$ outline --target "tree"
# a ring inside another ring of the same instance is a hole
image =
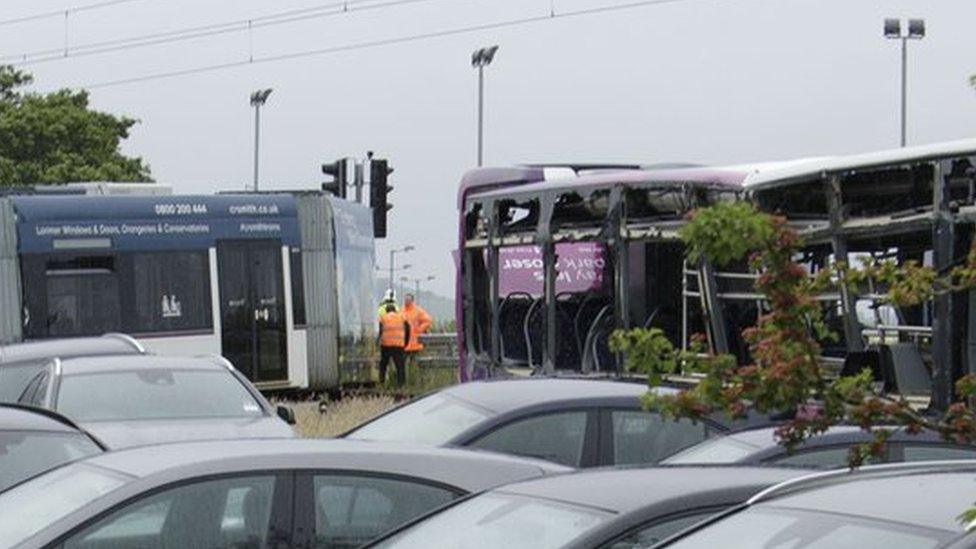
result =
[[[140,158],[125,157],[119,150],[120,141],[129,136],[129,130],[138,121],[90,109],[88,92],[65,89],[46,94],[22,91],[34,80],[31,75],[10,66],[0,65],[0,185],[59,183],[83,181],[151,181],[149,166]]]
[[[928,300],[935,294],[976,287],[976,245],[963,263],[944,275],[910,261],[901,266],[889,261],[853,269],[841,262],[812,276],[795,260],[801,247],[800,236],[780,217],[762,213],[746,202],[719,205],[693,212],[681,235],[690,261],[706,260],[719,267],[747,257],[757,275],[756,288],[764,297],[770,311],[760,316],[756,325],[741,334],[749,346],[752,363],[740,366],[732,355],[709,355],[700,336],[688,352],[676,350],[659,329],[616,331],[611,338],[612,349],[625,354],[625,367],[646,372],[652,386],[660,383],[662,375],[679,369],[705,374],[699,385],[672,395],[647,394],[645,404],[667,416],[699,419],[721,410],[733,419],[743,417],[749,408],[789,418],[776,429],[777,439],[790,450],[805,440],[841,423],[856,424],[873,436],[871,442],[851,447],[848,464],[856,468],[868,458],[880,456],[894,428],[913,433],[931,429],[948,441],[967,444],[976,441],[976,412],[966,401],[976,394],[976,376],[968,375],[956,382],[958,398],[943,415],[917,411],[903,398],[893,399],[874,391],[870,369],[855,376],[831,378],[825,375],[818,362],[821,341],[832,336],[824,326],[816,296],[840,283],[857,288],[870,278],[889,287],[887,299],[898,305],[914,305]],[[960,516],[968,522],[976,518],[976,508]]]

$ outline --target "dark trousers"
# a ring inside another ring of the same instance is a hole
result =
[[[380,384],[385,383],[388,362],[392,359],[394,363],[396,371],[396,380],[397,386],[403,386],[405,383],[406,372],[405,371],[405,353],[403,347],[393,347],[381,346],[381,353],[379,366]]]

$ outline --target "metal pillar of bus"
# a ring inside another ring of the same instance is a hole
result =
[[[714,354],[724,354],[729,352],[728,338],[724,316],[724,311],[720,300],[714,268],[709,262],[703,259],[699,264],[699,286],[703,312],[706,318],[712,350]]]
[[[558,346],[557,342],[558,332],[556,328],[556,279],[558,275],[556,267],[557,258],[555,251],[555,244],[551,228],[555,197],[545,194],[540,201],[540,216],[536,236],[536,241],[542,248],[544,271],[544,300],[546,307],[546,341],[543,360],[543,372],[551,375],[555,370],[555,364]]]
[[[953,296],[951,292],[935,294],[934,303],[932,354],[933,362],[933,373],[931,407],[939,411],[946,411],[953,397],[954,374],[953,361]],[[937,273],[945,273],[951,268],[954,262],[955,236],[953,215],[950,210],[950,186],[947,181],[952,170],[952,162],[946,160],[933,163],[933,224],[932,228],[933,266]]]
[[[490,332],[490,358],[492,366],[496,367],[501,365],[500,316],[499,281],[499,258],[501,242],[498,221],[498,213],[497,203],[493,201],[488,206],[489,216],[487,240],[488,244],[488,265],[487,271],[489,278],[489,302],[491,319]]]
[[[615,252],[614,263],[614,291],[616,310],[616,327],[625,330],[631,329],[629,297],[630,287],[630,276],[629,243],[626,232],[626,221],[624,203],[621,187],[614,187],[611,191],[609,208],[605,234],[613,235],[608,239],[608,243]],[[618,352],[617,361],[618,369],[623,363],[623,355]]]
[[[825,175],[823,177],[828,211],[832,250],[835,262],[843,261],[847,265],[849,258],[847,240],[843,232],[843,226],[844,218],[842,208],[841,175],[837,174]],[[856,352],[863,351],[864,347],[861,328],[848,285],[841,281],[839,285],[842,317],[847,352]]]

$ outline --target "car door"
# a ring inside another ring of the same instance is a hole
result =
[[[361,546],[387,532],[465,495],[461,489],[413,477],[358,471],[306,471],[297,475],[295,542],[297,547],[313,547],[317,549],[349,549]]]
[[[717,430],[706,422],[680,418],[676,420],[665,419],[659,414],[633,408],[608,408],[601,410],[600,425],[601,440],[600,449],[601,465],[629,465],[657,463],[661,460],[717,434]]]
[[[195,479],[171,484],[148,492],[126,502],[76,529],[53,546],[62,549],[116,549],[136,547],[147,549],[232,548],[257,548],[282,549],[292,547],[293,475],[289,472],[262,472]]]
[[[507,420],[463,445],[476,448],[511,454],[543,459],[572,467],[590,467],[598,464],[599,420],[599,408],[588,408],[583,407],[556,411],[540,411]]]

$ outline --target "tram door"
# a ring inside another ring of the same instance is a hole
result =
[[[217,257],[222,324],[222,354],[253,382],[287,381],[287,364],[286,329],[281,244],[279,240],[231,240],[217,242]]]

